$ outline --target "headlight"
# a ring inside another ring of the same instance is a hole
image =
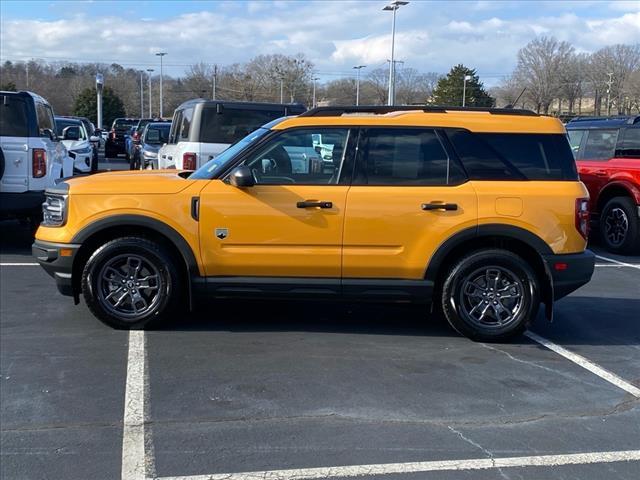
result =
[[[66,221],[66,212],[67,196],[59,195],[45,194],[45,201],[42,205],[43,213],[43,218],[42,225],[48,227],[56,227],[63,226]]]
[[[88,154],[92,152],[92,148],[91,146],[87,146],[84,148],[78,149],[74,149],[73,152],[77,154]]]
[[[157,153],[153,152],[145,151],[143,149],[143,155],[144,157],[149,159],[153,159],[157,158]]]

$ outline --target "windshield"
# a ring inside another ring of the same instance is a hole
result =
[[[226,165],[236,157],[236,155],[268,133],[270,130],[267,128],[259,128],[225,150],[216,157],[205,164],[188,177],[191,179],[210,179]]]

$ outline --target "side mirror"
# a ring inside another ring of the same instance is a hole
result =
[[[42,130],[42,133],[48,136],[51,141],[56,141],[58,140],[54,131],[48,128],[46,128]]]
[[[242,166],[237,167],[231,172],[230,177],[230,183],[234,186],[240,188],[250,187],[254,186],[256,182],[251,169],[246,166],[242,165]]]
[[[80,127],[78,126],[69,126],[63,129],[62,135],[64,140],[71,140],[76,141],[80,139]]]

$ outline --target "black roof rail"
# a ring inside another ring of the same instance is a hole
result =
[[[384,114],[401,111],[421,111],[427,113],[445,113],[448,111],[454,111],[487,112],[492,114],[505,115],[540,116],[531,110],[482,107],[458,107],[438,106],[412,105],[410,106],[339,106],[317,107],[309,110],[299,115],[303,117],[316,116],[339,116],[345,114],[370,113],[375,114]]]

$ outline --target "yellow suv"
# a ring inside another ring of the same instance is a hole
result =
[[[554,302],[591,280],[595,256],[585,249],[588,225],[588,193],[579,179],[563,125],[556,119],[521,110],[420,107],[326,107],[271,122],[241,140],[195,171],[114,172],[67,180],[48,190],[43,208],[44,218],[32,250],[44,269],[54,277],[60,291],[78,300],[81,293],[92,312],[102,321],[117,328],[142,328],[165,317],[177,306],[194,305],[196,298],[311,298],[432,303],[458,332],[478,340],[499,341],[520,333],[534,319],[542,302],[550,319]]]

